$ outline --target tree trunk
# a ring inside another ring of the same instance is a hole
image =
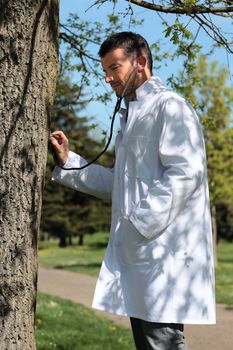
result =
[[[217,265],[217,234],[217,228],[216,211],[216,207],[217,206],[213,205],[211,207],[211,214],[212,224],[213,240],[214,254],[214,258],[215,268]]]
[[[78,245],[81,246],[83,246],[84,242],[84,236],[85,235],[81,234],[79,236],[79,241]]]
[[[72,246],[73,245],[72,236],[70,235],[68,236],[69,246]]]
[[[60,232],[59,237],[59,247],[62,248],[66,248],[67,246],[67,235],[65,231],[61,231],[63,232]]]
[[[37,240],[39,228],[41,200],[46,161],[48,132],[47,128],[49,111],[53,98],[57,73],[58,29],[58,0],[0,0],[0,126],[0,270],[0,350],[22,350],[35,349],[34,330],[34,316],[37,281]]]

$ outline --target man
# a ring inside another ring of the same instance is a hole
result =
[[[157,77],[152,77],[152,62],[151,53],[147,43],[140,35],[129,32],[121,32],[110,37],[102,44],[99,52],[106,82],[110,84],[118,97],[124,94],[126,109],[121,110],[121,130],[116,139],[115,152],[116,156],[114,169],[108,169],[98,165],[92,165],[80,171],[66,171],[56,167],[53,174],[54,180],[80,191],[102,198],[112,198],[112,214],[110,238],[96,288],[93,303],[94,308],[130,317],[135,343],[138,350],[186,350],[183,332],[183,324],[215,324],[215,309],[214,276],[211,227],[206,166],[205,150],[201,126],[193,109],[184,99],[166,88]],[[80,156],[69,151],[67,137],[60,131],[55,131],[50,140],[60,164],[67,168],[83,166],[87,162]]]

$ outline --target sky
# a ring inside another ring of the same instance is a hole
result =
[[[98,9],[96,6],[93,7],[94,0],[60,0],[60,19],[61,23],[65,23],[70,13],[77,13],[79,17],[88,21],[97,21],[104,22],[107,17],[112,11],[112,6],[109,1],[108,1]],[[164,37],[158,16],[154,11],[144,9],[143,7],[134,6],[134,15],[138,19],[145,18],[144,25],[137,29],[138,32],[145,37],[149,44],[151,44],[161,38],[161,43],[164,42]],[[99,126],[97,133],[101,134],[102,129],[106,131],[109,129],[111,113],[114,107],[114,101],[107,106],[94,101],[88,105],[84,111],[87,116],[94,117],[94,120],[98,122]],[[229,83],[233,86],[233,55],[227,55],[224,49],[217,49],[211,60],[217,60],[222,65],[230,67],[229,76]],[[165,82],[170,75],[179,71],[182,67],[182,61],[176,61],[166,66],[162,65],[160,69],[153,74],[157,75]],[[204,32],[199,34],[199,39],[205,49],[210,48],[211,41]],[[129,30],[129,16],[122,16],[123,24],[123,30]],[[118,3],[122,5],[116,11],[124,13],[127,6],[127,2],[122,0]],[[166,50],[171,51],[173,48],[172,44],[167,41],[166,42]],[[232,33],[232,28],[225,27],[224,30]],[[219,23],[225,23],[223,18],[218,18]],[[97,56],[98,47],[94,53],[93,51],[93,56]],[[118,122],[116,122],[115,133],[119,126]],[[169,20],[169,16],[167,15],[163,17]]]

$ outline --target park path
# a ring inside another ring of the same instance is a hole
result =
[[[73,272],[63,270],[47,269],[40,267],[39,270],[39,275],[38,288],[41,292],[67,299],[90,308],[91,306],[96,281],[96,277],[93,277]],[[217,324],[212,326],[205,326],[189,325],[185,326],[185,334],[188,344],[190,350],[233,350],[233,307],[231,308],[224,305],[217,305]],[[127,317],[119,316],[94,310],[96,313],[108,318],[125,327],[129,327],[129,322]]]

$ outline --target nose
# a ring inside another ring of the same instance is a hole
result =
[[[108,83],[112,82],[114,79],[112,75],[111,74],[107,74],[106,72],[105,77],[105,82]]]

